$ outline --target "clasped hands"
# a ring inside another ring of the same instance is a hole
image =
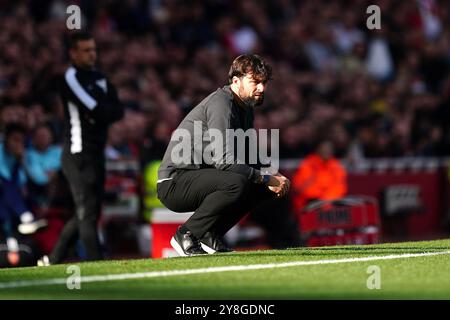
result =
[[[268,187],[272,192],[276,193],[277,197],[282,197],[286,195],[289,191],[290,187],[290,180],[284,176],[279,173],[278,173],[274,175],[271,175],[269,180],[267,184]]]

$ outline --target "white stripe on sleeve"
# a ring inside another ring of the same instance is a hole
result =
[[[79,82],[76,77],[76,69],[72,67],[71,67],[66,71],[65,75],[65,79],[70,88],[77,97],[85,106],[91,110],[95,108],[97,104],[96,100],[90,95],[89,95]]]
[[[72,154],[78,153],[82,151],[82,135],[80,119],[78,109],[76,105],[70,101],[68,103],[69,114],[70,116],[70,135],[71,145],[70,149]]]

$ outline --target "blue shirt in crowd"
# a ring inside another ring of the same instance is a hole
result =
[[[0,143],[0,175],[1,179],[2,179],[16,183],[19,185],[24,185],[26,182],[26,175],[23,169],[20,164],[14,156],[6,152],[5,148],[3,143]]]
[[[47,150],[43,152],[39,151],[33,147],[31,147],[27,150],[26,155],[25,164],[27,168],[28,173],[33,182],[39,185],[46,185],[49,181],[49,177],[47,173],[50,171],[58,171],[61,167],[61,158],[62,148],[59,146],[49,146]]]
[[[32,147],[26,150],[24,166],[27,167],[23,168],[21,164],[11,155],[6,152],[2,143],[0,143],[0,177],[3,179],[14,182],[21,186],[23,186],[27,181],[27,176],[25,172],[26,170],[30,179],[35,183],[39,185],[46,185],[49,181],[49,177],[47,173],[50,171],[58,171],[61,167],[61,156],[62,148],[59,146],[50,146],[45,152],[41,152]],[[15,177],[13,171],[17,171]]]

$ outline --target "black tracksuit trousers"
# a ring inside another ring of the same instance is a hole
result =
[[[51,263],[59,263],[65,258],[69,250],[75,243],[77,239],[80,239],[85,251],[88,260],[98,260],[102,259],[101,249],[98,237],[97,224],[100,217],[103,196],[104,192],[105,170],[104,159],[102,155],[92,156],[81,154],[71,155],[65,150],[62,155],[62,170],[68,181],[75,205],[75,214],[68,220],[63,229],[58,241],[49,257]]]
[[[184,225],[188,229],[200,240],[206,232],[210,231],[218,236],[222,236],[245,216],[250,211],[266,200],[275,198],[275,193],[271,192],[265,185],[256,184],[250,181],[243,175],[228,171],[224,171],[212,168],[193,170],[178,170],[173,179],[159,182],[157,186],[158,197],[165,206],[174,212],[195,212]]]

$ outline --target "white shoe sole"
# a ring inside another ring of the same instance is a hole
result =
[[[172,237],[170,243],[171,245],[180,256],[187,256],[184,252],[181,247],[175,239],[176,238]]]
[[[201,243],[201,245],[202,249],[208,253],[208,254],[212,254],[216,253],[216,250],[212,249],[214,248],[211,248],[203,243]]]
[[[43,257],[37,261],[37,266],[50,266],[50,264],[48,256],[45,256]]]
[[[18,231],[22,234],[26,235],[34,233],[39,229],[44,227],[47,226],[47,222],[42,220],[31,223],[24,223],[19,225],[18,227]]]

